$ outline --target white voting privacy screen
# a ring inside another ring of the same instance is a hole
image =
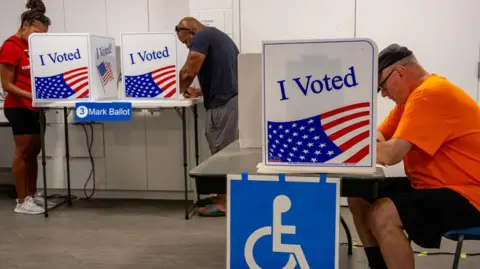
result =
[[[122,71],[123,80],[122,87],[122,98],[127,99],[147,99],[160,100],[164,99],[177,100],[179,96],[178,92],[177,65],[177,36],[173,33],[121,33],[121,39]]]
[[[336,40],[263,41],[262,63],[263,121],[263,163],[258,167],[269,170],[342,173],[373,173],[376,168],[375,140],[378,49],[374,41],[363,39],[340,39]]]
[[[58,101],[65,102],[89,101],[113,99],[117,98],[117,89],[116,82],[118,77],[116,64],[115,43],[114,38],[96,36],[89,34],[50,34],[32,34],[29,38],[29,47],[31,66],[33,105],[39,107],[50,105]]]

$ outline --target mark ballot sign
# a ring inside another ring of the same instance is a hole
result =
[[[377,74],[378,65],[377,46],[373,41],[365,39],[349,39],[345,40],[320,40],[306,41],[264,42],[262,55],[263,91],[263,167],[288,171],[301,169],[306,172],[353,173],[373,173],[376,168],[375,145]]]
[[[176,62],[177,64],[177,38],[175,34],[171,33],[122,33],[121,37],[123,88],[122,94],[125,99],[178,99],[178,84]]]
[[[75,121],[79,122],[86,121],[86,122],[91,121],[103,122],[110,121],[130,121],[132,114],[132,102],[77,102],[75,105]]]
[[[285,176],[284,174],[264,176],[242,174],[244,175],[228,175],[227,239],[227,268],[232,269],[249,268],[253,269],[286,268],[315,269],[313,268],[332,269],[338,269],[340,187],[339,180],[323,176],[301,177]]]
[[[87,34],[32,34],[29,38],[29,47],[31,67],[33,106],[41,106],[58,101],[89,101],[111,99],[117,97],[117,80],[115,46],[115,39],[107,37],[103,37]]]

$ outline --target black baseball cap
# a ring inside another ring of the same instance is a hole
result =
[[[400,60],[401,60],[406,57],[413,55],[413,52],[408,49],[407,47],[398,45],[399,44],[394,43],[385,48],[379,53],[378,60],[378,74],[379,74],[386,68],[390,66]]]

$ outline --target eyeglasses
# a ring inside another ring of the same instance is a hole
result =
[[[189,29],[178,26],[175,26],[175,30],[177,33],[182,30],[188,31],[191,32],[191,30]]]
[[[395,67],[387,76],[378,86],[378,88],[377,93],[385,89],[383,87],[384,85],[388,79],[392,74],[395,70]]]

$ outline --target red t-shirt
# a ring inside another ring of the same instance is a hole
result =
[[[0,64],[9,64],[15,67],[15,78],[14,85],[26,91],[32,92],[30,68],[30,61],[26,54],[29,52],[28,44],[15,35],[6,40],[0,49]],[[39,110],[32,107],[32,100],[28,99],[9,93],[5,99],[4,104],[4,108],[27,108],[34,111]]]

